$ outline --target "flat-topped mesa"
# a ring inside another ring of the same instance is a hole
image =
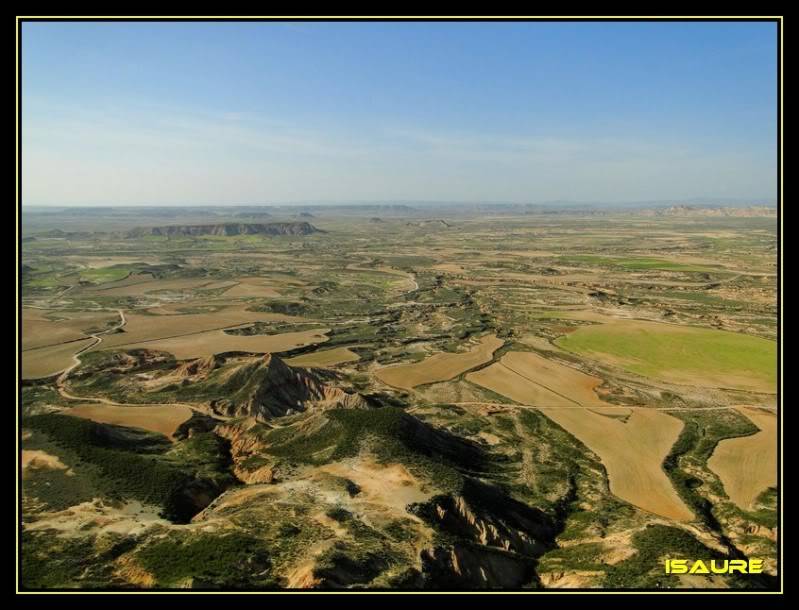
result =
[[[406,226],[410,226],[417,227],[450,228],[452,225],[444,219],[422,219],[424,220],[412,221],[406,222]]]
[[[712,217],[777,217],[777,208],[770,206],[754,205],[746,207],[716,206],[686,205],[673,205],[667,208],[661,208],[650,210],[643,210],[642,215],[667,216],[689,216]]]
[[[259,235],[305,235],[324,232],[305,221],[298,221],[294,222],[242,223],[225,223],[190,225],[173,225],[150,227],[139,227],[128,232],[125,237],[134,238],[148,236],[200,236],[209,235],[214,236]]]

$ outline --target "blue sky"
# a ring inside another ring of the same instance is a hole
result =
[[[241,204],[323,201],[445,200],[450,201],[633,201],[694,198],[776,198],[776,24],[766,23],[27,23],[22,28],[23,200],[26,205]]]

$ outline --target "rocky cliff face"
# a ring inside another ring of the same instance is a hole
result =
[[[543,553],[547,548],[535,539],[526,531],[515,524],[511,525],[491,514],[472,507],[465,498],[459,495],[453,498],[448,498],[436,504],[436,516],[442,528],[448,531],[456,532],[465,538],[470,539],[479,544],[526,555],[537,555]],[[532,529],[541,529],[540,524],[534,522],[525,524]]]
[[[537,509],[516,501],[499,488],[467,477],[460,494],[433,497],[428,503],[414,506],[413,511],[429,524],[453,537],[452,544],[426,548],[421,552],[422,574],[426,582],[462,587],[502,588],[506,587],[515,588],[532,584],[535,574],[534,566],[537,557],[553,547],[558,528],[552,517]]]
[[[251,235],[257,234],[264,235],[305,235],[322,232],[308,222],[296,222],[248,223],[228,223],[193,225],[175,225],[138,228],[127,233],[125,237],[132,238],[147,236],[220,236]]]
[[[535,577],[534,562],[526,557],[476,546],[454,545],[450,548],[440,547],[423,550],[421,554],[423,582],[435,583],[435,588],[441,587],[490,589],[517,588],[530,584]]]
[[[273,464],[267,459],[263,452],[265,445],[258,429],[264,427],[253,418],[235,421],[237,422],[218,424],[214,430],[217,435],[229,441],[234,474],[238,479],[246,484],[254,484],[271,483],[275,478],[275,469]],[[251,463],[253,457],[261,457],[263,461],[257,460],[255,464]]]

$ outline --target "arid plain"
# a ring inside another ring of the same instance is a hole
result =
[[[773,210],[682,208],[548,211],[522,205],[477,208],[388,206],[283,208],[33,211],[23,217],[21,339],[22,584],[32,588],[378,588],[383,589],[772,587],[777,573],[777,222]],[[662,572],[667,557],[764,558],[766,574],[682,578]]]

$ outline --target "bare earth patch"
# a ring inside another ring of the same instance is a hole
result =
[[[158,517],[159,507],[145,505],[137,501],[130,501],[122,503],[114,503],[96,498],[92,501],[79,504],[60,511],[40,515],[35,522],[25,524],[25,530],[54,530],[63,535],[70,536],[84,536],[88,530],[97,533],[111,533],[123,535],[137,535],[154,526],[171,526],[170,522]]]
[[[262,278],[241,278],[237,284],[224,292],[224,297],[242,298],[259,297],[264,298],[279,297],[280,293],[274,288],[274,283]]]
[[[522,404],[541,406],[576,406],[574,402],[566,397],[559,395],[545,387],[521,376],[498,361],[487,368],[466,375],[466,380],[500,394]]]
[[[89,292],[104,296],[141,296],[151,292],[162,291],[178,291],[202,288],[215,281],[210,278],[201,278],[155,279],[148,275],[139,275],[127,278],[118,282],[108,283],[96,288],[92,288]]]
[[[25,475],[25,471],[29,469],[45,469],[64,470],[66,475],[71,476],[75,473],[70,469],[57,457],[40,450],[26,450],[22,449],[22,458],[23,478]]]
[[[408,517],[405,508],[408,504],[426,501],[432,494],[422,491],[419,481],[409,473],[402,464],[384,465],[362,459],[351,459],[326,465],[320,468],[320,471],[346,478],[354,482],[361,490],[356,501],[370,502],[386,507],[392,507],[401,516]]]

